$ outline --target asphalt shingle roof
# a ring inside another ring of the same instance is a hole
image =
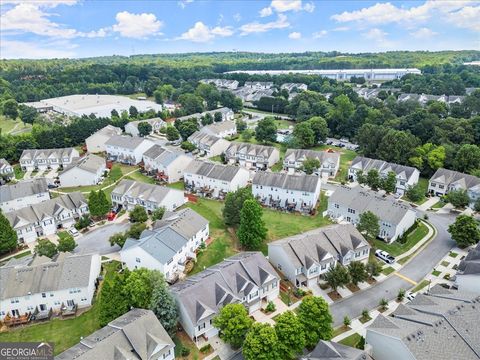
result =
[[[227,165],[215,164],[208,162],[196,160],[191,162],[184,172],[186,174],[194,174],[203,176],[214,179],[225,181],[230,181],[234,179],[238,172],[247,170],[240,167]]]
[[[18,182],[14,184],[9,184],[0,186],[0,203],[38,194],[43,193],[48,191],[47,183],[45,178],[33,178],[35,179],[23,180]]]
[[[398,176],[407,180],[413,175],[415,171],[419,171],[416,168],[387,162],[382,160],[373,159],[365,157],[358,156],[351,162],[350,168],[361,170],[366,175],[370,170],[374,169],[381,173],[387,174],[390,172],[394,172]]]
[[[308,192],[315,192],[319,183],[321,181],[320,177],[312,175],[291,175],[282,173],[264,172],[257,172],[254,177],[252,181],[252,185],[257,185],[269,187],[274,187],[288,190],[292,190]]]

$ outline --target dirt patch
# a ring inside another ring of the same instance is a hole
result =
[[[371,279],[367,279],[367,283],[371,285],[375,284],[377,281],[376,279],[370,278]]]
[[[327,294],[333,301],[336,301],[342,299],[342,296],[336,291],[332,291]]]
[[[354,293],[360,290],[360,287],[359,289],[358,285],[353,284],[349,284],[345,286],[350,290],[350,291]]]

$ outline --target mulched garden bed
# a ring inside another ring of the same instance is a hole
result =
[[[345,286],[348,288],[346,289],[348,289],[352,292],[354,293],[360,290],[361,289],[357,286],[359,285],[349,284]]]
[[[342,299],[342,296],[336,291],[332,291],[327,294],[333,301],[336,301]]]

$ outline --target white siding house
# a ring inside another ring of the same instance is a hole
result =
[[[186,262],[192,259],[196,259],[196,251],[209,237],[209,224],[207,220],[191,209],[184,209],[178,212],[174,212],[166,213],[163,219],[154,224],[153,230],[145,230],[142,234],[139,240],[132,239],[128,239],[120,252],[122,262],[131,270],[143,267],[152,270],[159,270],[165,277],[167,281],[174,282],[181,274],[185,269]]]
[[[79,159],[75,164],[64,169],[64,171],[59,174],[60,186],[63,187],[70,187],[94,185],[98,184],[102,180],[106,169],[106,163],[104,158],[91,154],[89,154],[84,157]]]
[[[76,255],[61,252],[52,259],[42,256],[38,256],[19,259],[13,259],[0,268],[2,283],[0,290],[0,320],[10,317],[17,317],[31,314],[39,317],[51,311],[55,313],[61,313],[63,309],[79,308],[91,306],[101,266],[99,254],[88,254]]]
[[[117,136],[122,134],[122,129],[111,125],[107,125],[107,126],[99,130],[90,136],[85,140],[87,149],[88,152],[93,153],[97,153],[106,151],[105,143],[113,136]]]
[[[360,173],[366,176],[370,170],[376,170],[381,178],[386,178],[391,171],[396,174],[396,186],[395,193],[402,196],[409,188],[414,186],[418,183],[420,174],[419,170],[413,167],[405,166],[386,162],[386,161],[357,156],[352,162],[348,172],[349,179],[353,181],[357,181],[357,175]]]
[[[221,138],[226,138],[235,135],[237,132],[236,122],[228,120],[226,121],[213,123],[205,126],[200,129],[200,132],[203,133]]]
[[[151,125],[152,129],[151,133],[150,134],[154,133],[158,133],[161,128],[167,125],[166,124],[161,118],[153,118],[151,119],[142,120],[136,121],[132,121],[126,124],[125,127],[125,132],[133,136],[139,136],[140,134],[139,135],[138,125],[141,123],[147,123]]]
[[[196,146],[199,152],[200,156],[208,158],[221,155],[230,146],[230,142],[222,138],[199,131],[197,131],[191,135],[188,139],[188,141]]]
[[[408,204],[401,202],[389,197],[384,197],[372,191],[364,189],[359,186],[352,188],[344,186],[337,189],[329,198],[327,212],[330,217],[338,221],[346,221],[356,225],[360,220],[360,215],[367,211],[374,213],[379,219],[380,231],[378,236],[389,243],[395,241],[414,225],[416,220],[416,213]]]
[[[10,212],[4,214],[17,234],[19,242],[32,243],[39,237],[55,234],[60,230],[71,228],[80,216],[87,215],[89,211],[87,202],[83,195],[79,192],[74,192],[62,195],[56,198],[52,199]]]
[[[272,146],[266,146],[246,143],[232,142],[231,144],[225,152],[225,157],[230,164],[238,164],[249,169],[256,169],[265,170],[272,166],[280,160],[280,154],[278,149]]]
[[[224,198],[227,193],[235,191],[240,188],[246,187],[248,183],[250,175],[249,171],[241,167],[221,165],[195,160],[185,169],[184,180],[186,190],[215,198]]]
[[[280,277],[262,254],[258,252],[243,252],[226,259],[222,262],[171,286],[170,290],[176,301],[179,313],[179,321],[187,334],[195,342],[207,341],[219,332],[213,325],[213,319],[219,312],[222,307],[231,303],[240,303],[244,305],[250,314],[266,306],[268,302],[278,298]]]
[[[111,193],[111,199],[114,206],[121,206],[127,210],[131,210],[137,205],[144,207],[147,212],[151,212],[163,206],[167,211],[172,211],[183,205],[186,201],[183,191],[173,189],[163,186],[138,182],[132,180],[124,179],[123,178]]]
[[[4,185],[0,187],[0,209],[4,212],[11,212],[28,206],[37,204],[50,199],[50,195],[45,178],[32,178],[34,179],[23,180],[14,184]]]
[[[459,291],[462,291],[474,294],[480,294],[480,242],[475,248],[471,249],[465,257],[458,266],[457,272],[454,279]]]
[[[318,175],[324,178],[333,178],[336,176],[340,163],[340,155],[338,152],[328,151],[318,151],[299,149],[288,149],[286,152],[283,165],[285,170],[290,174],[303,171],[303,164],[306,159],[317,159],[321,165],[314,171],[314,175]]]
[[[23,151],[19,161],[23,171],[27,171],[56,169],[70,165],[75,161],[73,160],[79,157],[79,152],[73,148],[60,148],[56,149],[45,149],[25,150]]]
[[[308,175],[298,176],[279,173],[257,172],[252,181],[252,190],[253,196],[259,200],[264,205],[279,209],[291,211],[300,211],[306,213],[312,212],[316,207],[320,195],[321,187],[321,180],[318,176]]]
[[[13,167],[12,167],[8,161],[4,159],[0,159],[0,178],[2,178],[8,180],[13,179],[15,176]]]
[[[153,142],[140,137],[122,136],[114,136],[107,141],[105,145],[107,154],[109,160],[117,161],[123,163],[134,165],[138,164],[142,161],[144,153],[155,144]]]
[[[168,183],[171,183],[179,181],[183,178],[185,169],[193,160],[193,158],[185,154],[164,148],[157,144],[156,144],[149,149],[143,154],[144,167],[147,172],[151,174],[156,174],[158,179],[162,180]]]
[[[473,206],[476,200],[480,198],[480,178],[476,176],[462,173],[456,171],[439,168],[429,181],[428,192],[433,195],[440,196],[447,194],[450,190],[466,190]]]
[[[333,225],[317,229],[290,237],[272,242],[268,243],[268,255],[270,263],[278,270],[283,273],[288,280],[297,287],[302,287],[313,288],[319,283],[319,278],[338,263],[346,267],[351,261],[360,261],[364,263],[368,261],[370,249],[370,245],[353,225],[349,224],[344,225]]]

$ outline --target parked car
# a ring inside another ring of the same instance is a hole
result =
[[[74,228],[72,228],[68,230],[68,233],[74,237],[78,237],[80,234],[78,230]]]
[[[56,184],[49,184],[47,185],[48,189],[53,189],[58,188],[58,185]]]
[[[395,263],[395,257],[394,257],[387,252],[379,249],[377,251],[376,249],[375,256],[378,258],[389,264],[391,264]]]
[[[417,294],[412,292],[407,292],[406,297],[407,300],[411,301],[415,298]]]

